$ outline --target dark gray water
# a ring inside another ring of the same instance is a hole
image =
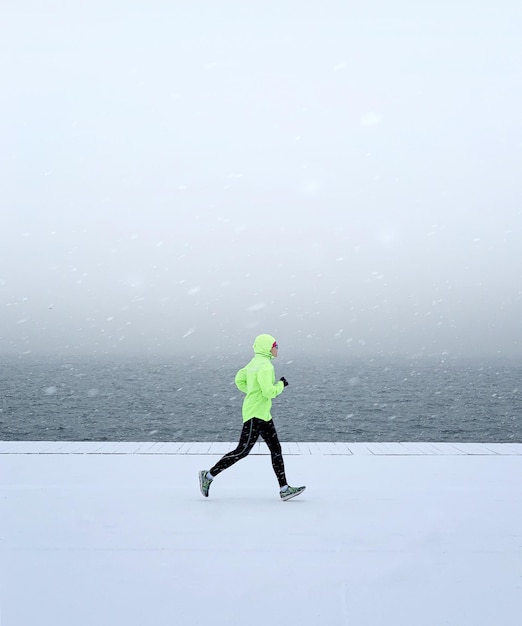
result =
[[[272,413],[282,441],[437,441],[522,442],[522,398],[520,387],[522,364],[444,360],[373,360],[368,361],[334,362],[318,360],[304,362],[275,362],[277,376],[286,375],[291,385],[274,401]],[[234,372],[245,363],[225,360],[217,361],[156,362],[37,359],[2,357],[0,365],[0,440],[204,441],[235,441],[241,427],[241,394],[233,384]]]

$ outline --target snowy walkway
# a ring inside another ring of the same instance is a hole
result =
[[[369,443],[359,442],[355,443],[333,442],[286,442],[281,445],[285,455],[413,455],[522,455],[522,443],[460,443],[400,442]],[[37,442],[0,441],[0,454],[132,454],[221,455],[236,447],[237,442],[61,442],[35,441]],[[269,454],[266,445],[260,440],[250,454]]]
[[[286,503],[280,502],[269,459],[262,448],[215,480],[208,500],[198,493],[197,470],[211,465],[231,444],[201,444],[0,442],[0,626],[173,626],[295,626],[519,626],[522,603],[522,444],[285,444],[287,472],[291,483],[308,485],[303,496]]]

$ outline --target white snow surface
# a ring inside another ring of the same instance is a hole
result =
[[[18,453],[0,452],[0,625],[5,626],[79,626],[208,625],[391,626],[519,626],[522,597],[522,454],[510,452],[506,454],[292,454],[285,457],[290,484],[307,484],[306,493],[290,502],[280,502],[268,455],[253,454],[215,479],[208,500],[199,493],[197,471],[212,466],[219,454],[28,454]]]

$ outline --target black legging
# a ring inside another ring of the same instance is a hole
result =
[[[270,451],[273,468],[281,488],[287,484],[281,446],[275,427],[272,420],[268,421],[262,420],[258,418],[252,418],[245,422],[242,429],[238,445],[234,450],[226,454],[209,470],[212,475],[216,476],[220,473],[248,455],[260,436],[264,439]]]

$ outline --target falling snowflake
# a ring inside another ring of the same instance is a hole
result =
[[[261,310],[266,307],[266,304],[262,302],[248,306],[247,310],[251,312],[255,312]]]

